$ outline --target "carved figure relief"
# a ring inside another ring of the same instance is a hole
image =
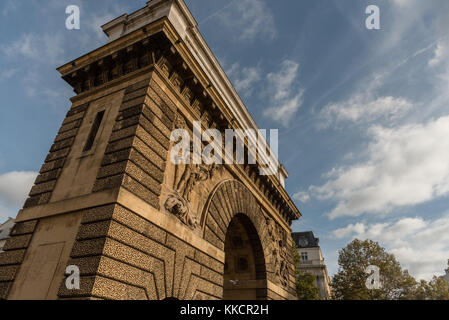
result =
[[[266,222],[269,236],[272,241],[271,251],[272,263],[274,267],[275,276],[279,280],[282,285],[287,286],[288,282],[288,260],[287,245],[286,241],[287,237],[286,231],[276,224],[272,219],[267,217]]]
[[[175,165],[173,185],[171,186],[173,193],[168,196],[164,206],[167,211],[175,215],[185,224],[194,229],[196,228],[198,224],[196,215],[192,211],[190,205],[192,192],[199,182],[206,181],[212,178],[216,168],[215,164],[208,165],[206,164],[194,164],[189,161],[191,163],[182,163]],[[182,116],[178,115],[175,120],[175,129],[184,129],[186,126],[185,120]],[[191,153],[193,152],[193,148],[191,144]]]

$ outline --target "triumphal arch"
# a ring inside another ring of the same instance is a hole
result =
[[[255,164],[175,164],[170,161],[170,152],[174,144],[171,134],[177,128],[192,130],[192,124],[199,121],[203,129],[213,128],[222,132],[228,129],[258,129],[238,95],[198,30],[196,21],[182,0],[152,0],[143,8],[129,15],[125,14],[102,26],[109,39],[107,44],[59,68],[62,78],[73,87],[76,95],[41,169],[0,257],[0,299],[295,299],[291,223],[301,215],[284,189],[285,169],[278,162],[275,174],[260,175],[261,159]],[[67,277],[77,275],[66,272],[79,269],[79,288],[67,285]],[[245,154],[249,154],[249,138],[244,138]]]

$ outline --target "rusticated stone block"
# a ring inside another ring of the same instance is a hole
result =
[[[50,147],[50,152],[54,152],[68,147],[71,147],[75,139],[74,137],[67,139],[53,144],[51,148]]]
[[[95,283],[96,277],[97,276],[89,276],[85,277],[80,277],[80,289],[78,290],[68,290],[65,284],[65,279],[63,280],[59,289],[58,296],[62,298],[67,297],[91,297],[93,293],[93,288]]]
[[[99,263],[100,265],[100,261],[102,258],[102,256],[92,256],[88,257],[76,258],[69,259],[67,265],[74,265],[78,267],[80,271],[80,275],[83,276],[91,276],[97,274]]]
[[[121,104],[120,111],[130,108],[130,107],[139,106],[143,104],[145,100],[145,96],[141,96],[143,97],[134,98],[136,99],[129,100]]]
[[[38,221],[39,220],[33,220],[29,221],[16,223],[11,232],[11,236],[17,236],[26,234],[33,233],[37,225]]]
[[[132,117],[138,116],[142,113],[144,106],[143,104],[139,104],[139,105],[132,106],[126,109],[122,109],[117,119],[117,121],[119,121]]]
[[[214,284],[194,275],[192,275],[190,282],[190,283],[183,298],[184,299],[189,300],[193,299],[194,296],[197,290],[200,290],[218,298],[222,297],[223,288],[220,286]]]
[[[30,192],[30,196],[37,195],[44,193],[46,193],[53,190],[56,184],[56,181],[52,181],[48,182],[40,184],[33,186]]]
[[[75,136],[76,136],[77,132],[78,132],[78,128],[76,128],[71,130],[70,130],[63,133],[57,135],[54,141],[56,143],[63,140],[71,138]]]
[[[170,136],[166,136],[145,117],[141,115],[140,119],[139,124],[152,136],[167,150],[170,143]]]
[[[218,225],[213,218],[209,218],[211,219],[207,219],[206,224],[209,229],[223,242],[225,241],[225,234]]]
[[[70,147],[66,147],[68,148],[61,149],[57,151],[52,152],[48,154],[45,160],[45,162],[49,162],[63,158],[67,157],[70,152]]]
[[[209,207],[209,217],[207,218],[213,218],[215,222],[220,228],[223,233],[226,233],[227,227],[226,229],[225,223],[222,216],[218,213],[216,207],[211,203]]]
[[[82,119],[77,119],[79,120],[76,120],[67,124],[63,125],[58,132],[58,134],[60,134],[71,130],[77,128],[79,128],[82,122]]]
[[[72,258],[81,257],[93,256],[100,255],[103,251],[104,246],[106,239],[104,238],[98,238],[100,239],[96,239],[80,241],[75,242],[75,243],[72,249],[71,256]]]
[[[80,112],[73,115],[69,116],[65,118],[62,124],[63,126],[75,121],[82,119],[84,116],[84,112]]]
[[[109,177],[102,179],[98,179],[95,183],[93,188],[93,192],[96,192],[110,189],[117,188],[121,186],[124,179],[125,174],[120,174],[118,175]]]
[[[109,205],[91,208],[84,210],[83,218],[81,223],[83,224],[100,221],[111,219],[113,214],[114,214],[115,204],[111,204]]]
[[[201,266],[200,276],[211,282],[215,283],[217,285],[222,286],[223,284],[223,275],[219,273],[204,266]]]
[[[224,264],[218,261],[202,252],[198,250],[195,250],[195,255],[194,260],[203,265],[219,273],[223,273],[224,271]]]
[[[156,82],[153,78],[150,82],[150,88],[153,89],[156,94],[160,97],[161,101],[161,105],[167,105],[172,111],[177,110],[177,108],[174,102],[173,102]]]
[[[136,150],[152,163],[159,169],[162,171],[166,170],[165,169],[165,159],[163,159],[156,153],[143,142],[140,138],[136,137],[134,141],[133,146]]]
[[[132,91],[128,91],[128,88],[125,92],[125,95],[123,99],[123,102],[128,102],[126,101],[132,100],[137,98],[141,98],[144,100],[146,95],[147,89],[147,87],[145,87]]]
[[[46,163],[42,166],[40,172],[41,174],[46,172],[61,168],[63,167],[65,163],[65,159],[60,159],[58,160]]]
[[[21,249],[26,248],[28,247],[29,243],[31,240],[32,234],[29,234],[25,235],[15,236],[8,239],[7,240],[3,248],[4,251]]]
[[[141,168],[158,182],[161,183],[163,182],[164,172],[156,166],[144,156],[136,150],[132,148],[129,155],[129,159]]]
[[[135,180],[131,177],[127,175],[125,175],[123,182],[121,185],[129,191],[131,192],[157,209],[161,208],[160,207],[159,202],[159,195],[148,189],[143,185]]]
[[[103,221],[99,222],[96,222],[82,225],[78,231],[77,240],[83,240],[104,237],[106,237],[108,233],[111,221]]]
[[[149,86],[150,78],[149,76],[148,78],[135,83],[131,85],[126,88],[125,95],[126,95],[134,91],[138,90],[142,88],[146,88]]]
[[[98,270],[98,275],[117,280],[123,283],[126,283],[133,286],[143,288],[146,296],[145,299],[149,299],[154,300],[158,298],[154,277],[152,273],[132,266],[128,264],[111,259],[107,257],[101,258],[101,261]]]
[[[82,104],[84,105],[75,106],[70,109],[67,114],[66,117],[70,117],[74,115],[80,114],[84,114],[84,113],[88,108],[89,104]]]
[[[26,208],[39,205],[48,203],[51,197],[51,192],[47,192],[47,193],[40,194],[36,196],[32,196],[27,199],[24,205],[24,208]]]
[[[20,265],[10,265],[8,266],[0,266],[0,282],[11,281],[13,281],[20,267]]]
[[[9,292],[12,286],[13,282],[0,282],[0,300],[6,300],[9,294]]]
[[[55,169],[57,170],[50,171],[46,173],[42,174],[41,174],[36,178],[35,183],[35,184],[39,184],[47,182],[52,180],[56,180],[59,176],[61,172],[61,169]]]
[[[95,277],[95,284],[92,290],[92,295],[106,299],[119,300],[146,300],[147,296],[144,289],[139,287],[134,286],[99,276]]]
[[[169,257],[173,255],[174,251],[153,240],[146,237],[126,227],[115,222],[112,222],[109,231],[108,236],[113,239],[127,244],[127,245],[137,249],[153,256],[158,257],[164,260],[166,259],[163,257]]]
[[[108,239],[105,246],[104,255],[132,266],[152,273],[154,276],[159,297],[164,297],[166,290],[166,283],[171,284],[173,277],[169,272],[173,272],[174,261],[173,257],[174,253],[164,256],[155,257],[119,242],[112,239]]]
[[[177,271],[182,274],[180,284],[175,284],[175,294],[177,291],[177,296],[181,299],[185,297],[186,289],[187,291],[191,280],[193,275],[199,276],[201,272],[201,265],[190,259],[186,258],[185,258],[182,264],[183,268]]]
[[[134,164],[135,163],[129,162],[128,162],[126,167],[125,170],[126,174],[130,176],[134,179],[157,196],[159,196],[161,191],[161,185],[154,179],[139,167]]]
[[[133,146],[134,138],[135,137],[131,137],[124,139],[110,143],[108,145],[106,150],[106,154],[123,150],[123,149],[127,149]]]
[[[124,173],[125,173],[127,166],[128,162],[126,161],[121,161],[123,162],[115,163],[111,165],[104,166],[100,168],[97,177],[97,179],[104,178],[117,175]]]
[[[114,132],[122,130],[139,124],[140,118],[140,114],[124,119],[117,120],[113,128],[113,130]]]
[[[212,244],[216,247],[221,250],[224,250],[224,242],[219,239],[209,228],[210,227],[206,226],[204,237],[204,239]]]
[[[112,142],[120,140],[131,137],[135,135],[138,127],[137,123],[136,125],[115,131],[112,134],[109,142],[112,143]]]
[[[23,261],[25,255],[26,249],[21,249],[23,250],[19,250],[5,251],[0,253],[0,266],[4,265],[8,265],[19,264]]]
[[[163,159],[166,159],[168,155],[168,144],[163,145],[156,139],[140,126],[138,126],[136,131],[136,135],[144,142],[157,154]]]
[[[132,151],[131,147],[126,149],[108,154],[104,156],[101,166],[105,166],[118,162],[124,161],[129,159],[130,157],[131,149]]]
[[[117,221],[126,226],[144,235],[145,236],[163,244],[165,243],[167,234],[165,231],[125,208],[119,205],[118,204],[115,208],[113,219]]]

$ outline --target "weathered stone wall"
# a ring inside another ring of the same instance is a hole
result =
[[[159,210],[159,200],[168,151],[171,128],[174,117],[174,111],[162,101],[161,97],[154,91],[155,85],[149,86],[150,78],[129,86],[126,90],[106,151],[93,191],[97,192],[113,188],[124,187],[149,203]],[[160,88],[155,89],[161,93]]]
[[[7,299],[17,274],[23,261],[32,236],[37,224],[38,220],[34,220],[30,221],[17,223],[11,231],[11,238],[8,238],[3,249],[5,251],[0,253],[0,299]]]
[[[86,210],[83,216],[82,225],[80,229],[68,263],[79,266],[82,274],[80,291],[69,291],[62,282],[58,297],[65,298],[135,299],[163,299],[167,298],[190,299],[220,299],[222,295],[222,283],[223,263],[206,254],[118,204]]]
[[[66,160],[72,148],[76,136],[81,125],[88,106],[88,104],[83,104],[72,109],[68,112],[56,137],[48,155],[46,158],[33,187],[29,193],[29,197],[25,203],[24,208],[45,204],[49,202],[58,179],[66,162]]]

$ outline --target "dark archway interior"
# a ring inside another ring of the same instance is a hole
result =
[[[224,289],[223,300],[247,300],[266,299],[267,295],[266,284],[266,268],[263,250],[261,242],[257,232],[252,222],[246,215],[238,214],[231,220],[226,234],[225,247]]]

